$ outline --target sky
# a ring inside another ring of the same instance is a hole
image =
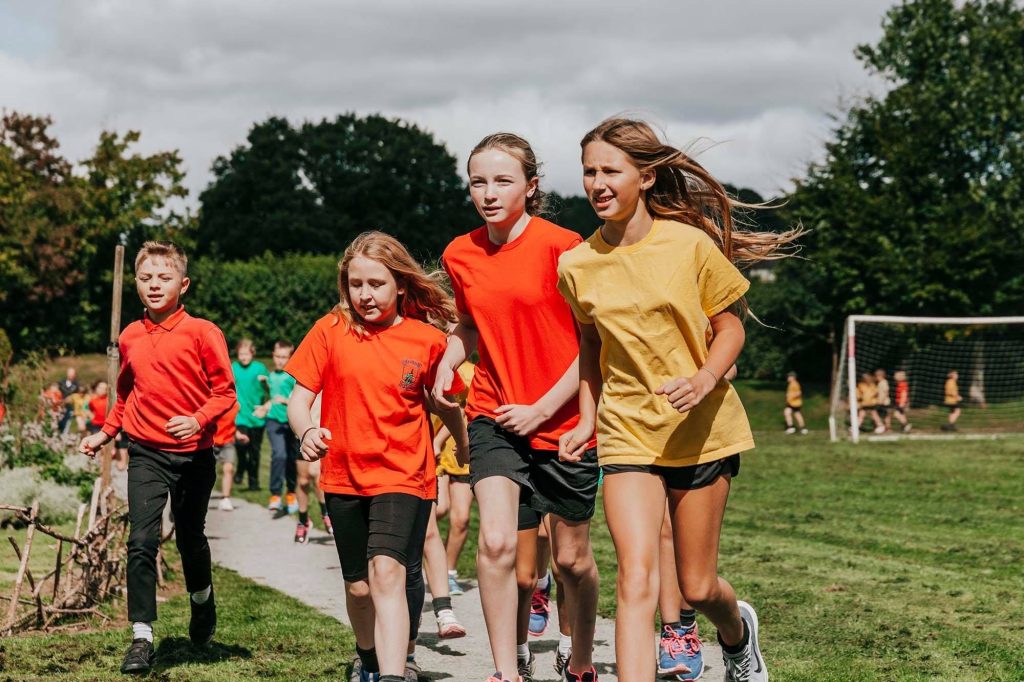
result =
[[[466,154],[482,136],[501,130],[515,131],[530,140],[543,164],[544,186],[566,194],[581,194],[578,139],[609,115],[628,113],[654,122],[672,143],[690,150],[719,179],[772,196],[789,188],[821,154],[841,104],[882,88],[854,57],[855,46],[879,39],[883,15],[893,0],[641,0],[609,2],[602,0],[365,0],[161,0],[14,0],[0,4],[0,109],[51,115],[65,155],[75,160],[89,156],[102,130],[141,130],[140,151],[181,150],[193,203],[210,180],[211,161],[243,143],[251,125],[275,114],[295,121],[328,119],[342,112],[379,113],[412,121],[432,133],[464,164]]]

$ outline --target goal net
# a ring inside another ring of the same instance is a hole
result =
[[[831,395],[830,430],[833,442],[841,438],[877,440],[908,438],[996,437],[1001,434],[1024,431],[1024,317],[946,318],[856,315],[847,319],[838,369]]]

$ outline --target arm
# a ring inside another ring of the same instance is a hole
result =
[[[579,391],[580,375],[580,359],[578,355],[556,383],[537,401],[531,405],[509,404],[499,406],[496,410],[497,415],[496,422],[503,428],[521,436],[528,436],[534,433],[542,424],[548,420]]]
[[[100,431],[84,438],[79,444],[79,452],[91,457],[95,456],[103,446],[114,438],[121,429],[126,401],[134,387],[134,375],[129,362],[124,362],[121,367],[117,379],[115,404],[106,416],[103,426]],[[125,357],[124,348],[120,347],[121,357]]]
[[[192,436],[204,429],[212,422],[231,409],[236,400],[234,380],[225,339],[221,331],[215,327],[208,333],[200,350],[200,361],[210,387],[211,392],[205,403],[191,415],[181,415],[172,417],[165,426],[166,431],[175,438],[184,439]]]
[[[455,329],[448,338],[446,349],[439,363],[431,393],[432,397],[438,406],[447,408],[458,407],[457,403],[452,403],[444,397],[446,392],[450,390],[455,371],[476,349],[479,337],[479,332],[471,317],[460,313],[460,319]]]
[[[437,413],[443,424],[443,430],[447,430],[450,435],[455,438],[456,457],[460,465],[464,466],[469,463],[469,442],[466,424],[461,410],[457,405],[454,409],[438,406]]]
[[[745,334],[742,323],[733,312],[724,311],[710,318],[713,335],[707,359],[704,364],[693,376],[675,379],[658,388],[655,393],[666,397],[675,409],[682,413],[696,407],[715,387],[726,373],[737,361],[745,340]]]
[[[437,431],[434,437],[433,444],[436,456],[440,456],[445,444],[451,436],[451,433],[447,427],[442,424],[442,426]]]
[[[581,335],[580,340],[580,351],[578,359],[578,370],[579,376],[578,393],[580,417],[577,426],[561,436],[559,446],[559,458],[564,461],[580,461],[588,443],[593,435],[596,423],[597,407],[603,384],[600,365],[601,339],[594,324],[580,324]]]
[[[326,441],[331,440],[332,434],[328,429],[320,427],[317,422],[313,419],[312,408],[317,395],[300,384],[296,384],[288,403],[287,414],[289,423],[293,431],[300,439],[300,453],[305,461],[316,461],[327,454],[328,448]]]

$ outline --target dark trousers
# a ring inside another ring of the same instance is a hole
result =
[[[175,522],[176,545],[180,553],[187,591],[194,592],[202,590],[212,584],[210,548],[205,533],[205,523],[211,491],[216,479],[215,463],[212,448],[188,453],[172,453],[148,449],[134,442],[129,443],[128,491],[130,530],[127,546],[128,619],[133,622],[147,622],[156,620],[157,554],[161,537],[162,516],[169,494]]]
[[[274,495],[281,495],[284,484],[288,493],[294,493],[296,489],[297,475],[297,468],[296,463],[299,456],[298,440],[287,423],[268,418],[266,424],[266,433],[271,445],[270,492]]]
[[[237,443],[236,448],[238,459],[238,471],[235,481],[240,483],[243,472],[247,475],[249,488],[258,488],[260,454],[264,432],[264,427],[256,427],[238,426],[237,431],[249,437],[249,443]]]

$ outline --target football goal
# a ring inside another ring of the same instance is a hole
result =
[[[1024,317],[947,318],[856,315],[847,317],[838,371],[833,382],[829,423],[832,441],[849,437],[852,441],[909,438],[942,439],[960,437],[989,438],[1024,430]]]

